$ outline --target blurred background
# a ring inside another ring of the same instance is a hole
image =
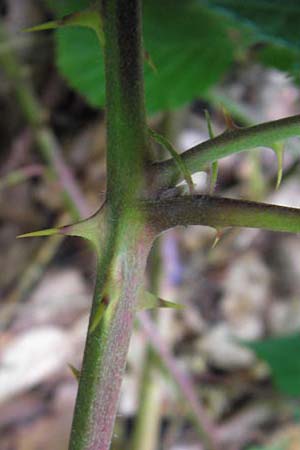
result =
[[[78,220],[97,210],[105,198],[105,151],[104,80],[101,50],[92,31],[76,28],[37,33],[24,33],[20,30],[90,6],[88,0],[0,0],[0,295],[0,450],[66,450],[77,387],[74,368],[80,368],[95,274],[94,254],[85,242],[75,238],[50,237],[19,240],[16,235]],[[157,241],[148,263],[147,282],[151,291],[164,298],[184,305],[183,310],[158,310],[153,315],[138,314],[130,349],[112,448],[116,450],[300,450],[300,241],[299,236],[251,229],[221,230],[219,242],[214,246],[215,230],[201,226],[171,230]],[[209,138],[205,110],[209,111],[215,135],[226,130],[226,116],[230,115],[238,126],[246,126],[299,113],[300,7],[298,1],[288,0],[282,5],[276,0],[266,0],[249,5],[246,1],[144,0],[145,66],[147,108],[150,125],[169,137],[179,152]],[[262,148],[221,159],[214,194],[300,207],[299,158],[300,139],[296,138],[270,149]],[[210,168],[194,176],[198,193],[208,193]],[[169,157],[158,146],[155,159]]]

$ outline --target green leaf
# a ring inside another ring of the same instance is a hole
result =
[[[217,10],[222,14],[232,17],[236,20],[236,25],[239,27],[244,24],[248,26],[251,25],[257,34],[257,39],[264,40],[283,45],[288,47],[299,48],[300,42],[300,29],[299,25],[300,19],[300,2],[296,0],[264,0],[206,0],[204,3]],[[203,3],[203,0],[200,0],[199,3]]]
[[[46,4],[47,4],[49,8],[56,12],[59,18],[69,14],[80,11],[91,6],[93,6],[94,2],[93,0],[46,0]]]
[[[104,69],[103,60],[96,35],[92,30],[84,29],[77,29],[65,29],[57,30],[56,35],[56,62],[60,71],[72,88],[80,92],[93,107],[102,107],[105,101],[104,80]]]
[[[233,49],[225,28],[216,15],[205,9],[195,0],[187,0],[183,2],[179,0],[143,0],[145,47],[157,69],[157,73],[147,66],[145,68],[145,82],[147,110],[151,113],[176,108],[190,101],[205,92],[212,85],[217,82],[233,60]],[[57,53],[57,63],[60,70],[71,86],[83,94],[92,105],[99,107],[104,106],[104,78],[103,61],[94,35],[87,30],[76,29],[60,30],[56,33]],[[89,4],[88,0],[75,2],[71,0],[62,2],[54,0],[49,3],[59,14],[71,12],[73,3],[76,10],[80,7],[86,8]]]
[[[284,2],[280,0],[253,0],[249,1],[241,0],[206,0],[205,3],[225,20],[228,21],[228,29],[237,28],[241,34],[238,41],[234,42],[237,48],[240,46],[241,38],[246,38],[243,47],[249,46],[255,43],[264,41],[265,45],[260,47],[256,54],[259,61],[268,66],[275,67],[284,72],[288,72],[298,83],[300,80],[300,30],[299,24],[300,18],[300,2],[297,0],[288,0]]]
[[[300,333],[295,334],[248,343],[246,345],[255,352],[258,357],[267,362],[270,367],[274,383],[280,391],[281,391],[285,394],[293,396],[300,396],[300,359],[299,355],[300,345]]]
[[[300,79],[300,48],[296,49],[292,48],[288,48],[282,45],[276,45],[271,44],[264,46],[258,52],[257,57],[260,62],[267,66],[274,67],[283,72],[286,72],[294,78],[295,82],[299,83]]]

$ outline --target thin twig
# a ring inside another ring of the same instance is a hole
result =
[[[31,165],[25,166],[9,172],[7,175],[3,176],[0,180],[0,192],[6,188],[14,186],[23,182],[33,177],[39,176],[43,175],[44,171],[44,166],[37,164],[33,164]]]
[[[157,329],[147,313],[142,311],[138,316],[138,317],[143,329],[151,343],[178,385],[185,399],[187,400],[192,411],[197,420],[197,425],[202,428],[203,439],[205,440],[210,449],[216,449],[220,446],[218,444],[217,433],[211,421],[206,414],[196,393],[196,390],[191,380],[186,373],[181,370],[171,354],[164,341],[160,337]]]

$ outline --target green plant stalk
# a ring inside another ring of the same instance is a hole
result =
[[[142,65],[141,24],[140,0],[102,0],[101,4],[104,21],[107,124],[107,200],[104,219],[106,223],[107,235],[104,239],[104,257],[98,263],[97,281],[90,320],[90,331],[101,301],[106,305],[101,321],[93,330],[88,333],[72,427],[69,450],[108,450],[110,446],[121,384],[139,291],[142,283],[146,261],[154,236],[144,225],[137,207],[132,208],[140,191],[143,175],[143,152],[147,147],[147,138],[145,114]]]
[[[156,357],[153,352],[153,350],[147,343],[139,396],[139,404],[135,425],[131,447],[131,450],[155,450],[158,446],[158,439],[160,426],[161,414],[162,389],[161,382],[161,375],[155,363],[156,361]]]
[[[104,450],[109,449],[114,425],[121,382],[126,360],[128,345],[133,323],[135,303],[138,293],[139,287],[143,280],[143,274],[149,249],[145,245],[145,238],[143,237],[140,242],[129,243],[131,254],[127,251],[122,262],[122,267],[127,269],[122,281],[120,294],[116,298],[111,299],[100,324],[93,333],[88,333],[78,392],[72,428],[69,450]],[[96,313],[109,267],[109,260],[104,267],[98,268],[98,277],[94,297],[90,323],[92,323],[94,314]]]
[[[0,192],[6,189],[17,185],[26,181],[32,177],[38,176],[42,176],[44,172],[44,168],[40,165],[35,164],[37,165],[33,165],[14,170],[3,176],[0,180]]]
[[[227,227],[241,227],[258,228],[275,231],[296,233],[300,232],[300,208],[293,208],[249,201],[203,195],[196,195],[192,196],[185,196],[156,201],[155,200],[145,202],[144,206],[149,222],[160,232],[181,225],[185,226],[190,225],[202,225],[209,226],[219,229]]]
[[[4,51],[0,53],[0,64],[10,79],[14,84],[15,93],[24,115],[32,127],[37,127],[41,125],[45,118],[45,110],[43,112],[31,90],[31,88],[27,82],[24,71],[21,67],[18,60],[11,47],[9,45]],[[4,27],[2,23],[0,23],[0,40],[4,42],[8,41]]]
[[[212,139],[206,141],[193,147],[181,154],[181,157],[190,173],[194,173],[204,169],[206,165],[219,159],[226,156],[243,151],[252,149],[263,146],[270,147],[276,142],[295,136],[300,136],[300,114],[286,118],[257,125],[250,127],[224,131],[224,133]],[[154,174],[158,177],[160,186],[169,186],[174,178],[182,179],[182,175],[172,159],[166,161],[154,163],[152,167]]]
[[[136,189],[141,187],[143,175],[143,156],[148,145],[148,139],[145,125],[146,123],[144,96],[142,42],[140,11],[137,0],[129,2],[118,0],[107,0],[102,2],[104,6],[105,52],[106,97],[107,117],[107,199],[112,209],[119,214],[119,210],[136,198],[137,194]]]
[[[180,391],[189,404],[189,408],[192,414],[197,430],[201,434],[202,440],[208,450],[217,450],[219,447],[219,436],[210,420],[206,415],[205,411],[195,395],[195,390],[193,384],[186,373],[184,373],[176,363],[165,342],[160,339],[158,331],[149,316],[146,312],[141,312],[139,316],[143,324],[143,329],[147,334],[149,341],[155,350],[160,356],[167,369],[171,373],[174,380],[177,384]]]
[[[260,201],[266,197],[268,181],[264,175],[261,163],[261,153],[257,152],[249,153],[248,161],[249,169],[250,169],[249,178],[246,184],[246,189],[247,197],[255,201]]]

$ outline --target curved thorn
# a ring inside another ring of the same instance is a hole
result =
[[[211,249],[214,249],[216,247],[220,240],[222,236],[222,229],[216,229],[216,234],[214,240],[212,244]]]
[[[157,75],[158,71],[158,70],[150,54],[147,50],[144,49],[144,58],[145,60],[156,75]]]
[[[283,165],[284,149],[284,145],[282,142],[278,142],[274,144],[273,143],[272,149],[274,152],[277,158],[277,166],[278,164],[277,171],[277,176],[276,185],[275,189],[278,190],[280,186],[282,180],[283,172]]]
[[[69,369],[70,369],[72,374],[77,381],[78,382],[80,381],[80,377],[81,373],[79,369],[75,368],[72,364],[68,364]]]
[[[190,173],[181,157],[181,156],[175,149],[169,140],[165,137],[150,128],[148,128],[149,133],[151,137],[164,147],[171,155],[174,159],[175,163],[182,174],[189,188],[191,194],[195,193],[194,192],[194,184]]]
[[[234,121],[231,115],[224,105],[221,105],[222,109],[222,113],[225,121],[226,127],[226,131],[234,130],[239,128],[234,122]]]

